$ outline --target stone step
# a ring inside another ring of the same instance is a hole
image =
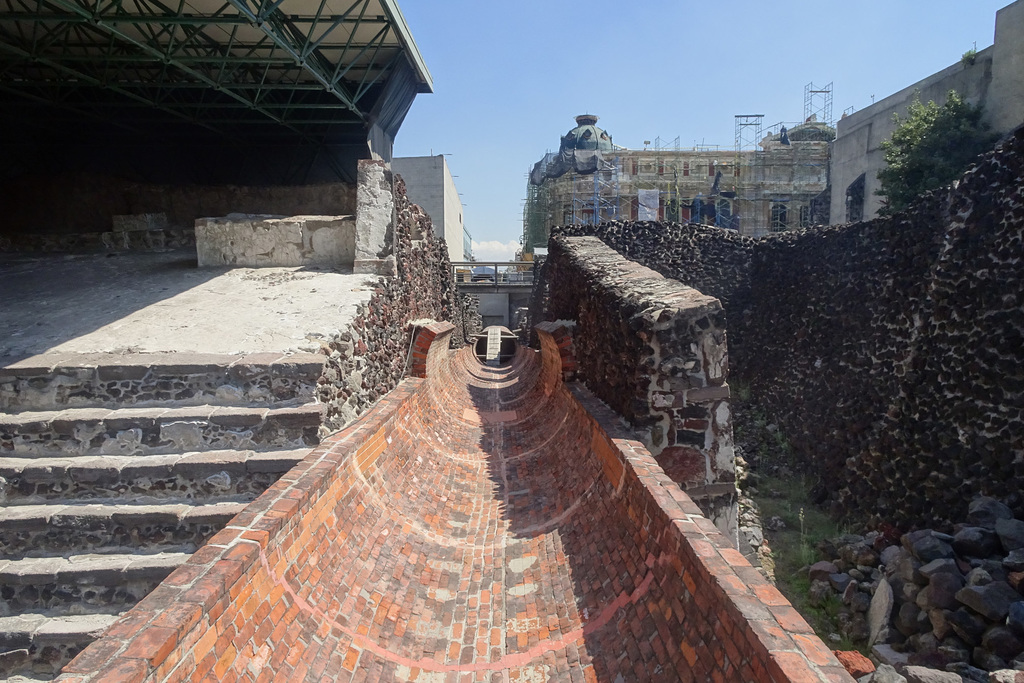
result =
[[[119,614],[96,614],[57,616],[33,613],[0,618],[0,677],[9,677],[19,675],[44,679],[46,675],[54,676],[76,655],[118,619]]]
[[[49,500],[112,500],[122,498],[154,500],[182,497],[190,497],[200,500],[211,496],[258,495],[309,453],[309,447],[295,449],[262,451],[242,450],[217,450],[157,455],[50,457],[0,457],[0,476],[7,482],[0,485],[7,505],[43,503]]]
[[[228,449],[272,450],[316,445],[323,404],[308,403],[292,407],[239,407],[208,405],[169,408],[161,407],[113,409],[101,408],[72,408],[60,411],[29,411],[0,415],[0,452],[6,457],[169,454],[177,452]]]
[[[10,677],[6,677],[0,678],[0,683],[48,683],[56,679],[53,675],[40,674],[30,673],[24,674],[16,674]],[[2,659],[0,659],[0,669],[2,669]],[[2,653],[0,653],[0,658],[2,658]],[[25,653],[27,656],[27,649]]]
[[[178,552],[146,553],[99,553],[73,554],[65,557],[23,558],[15,560],[0,560],[0,586],[36,586],[50,584],[72,584],[96,586],[112,586],[134,581],[160,581],[188,559],[192,553]]]
[[[0,508],[0,554],[7,559],[28,556],[36,558],[66,554],[71,551],[99,551],[114,548],[151,548],[167,546],[197,548],[223,527],[250,502],[244,499],[200,504],[189,503],[141,504],[69,504],[62,502],[44,505],[25,505]]]
[[[37,356],[0,368],[0,412],[52,410],[74,407],[110,407],[175,403],[179,405],[269,405],[285,402],[306,403],[312,400],[317,381],[321,374],[325,356],[311,353],[259,353],[243,355],[176,353],[120,355],[116,354],[55,354]]]
[[[190,557],[190,553],[176,552],[165,552],[153,554],[119,553],[71,555],[67,557],[33,558],[0,561],[0,605],[6,614],[45,612],[51,616],[90,613],[108,613],[113,610],[126,610],[154,589],[167,576]]]

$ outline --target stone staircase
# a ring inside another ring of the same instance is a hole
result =
[[[50,680],[78,652],[185,560],[239,511],[299,461],[317,441],[322,408],[312,400],[325,357],[312,354],[253,354],[246,356],[182,354],[92,355],[43,356],[0,368],[0,660],[0,680]]]

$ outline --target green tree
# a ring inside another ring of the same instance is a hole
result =
[[[960,177],[976,156],[990,149],[996,137],[988,132],[988,125],[981,121],[982,109],[969,104],[955,91],[950,91],[946,102],[941,106],[932,101],[922,104],[917,96],[909,106],[906,117],[893,116],[897,126],[890,139],[882,142],[887,166],[877,173],[882,188],[876,193],[886,198],[879,214],[890,215],[905,208],[915,198],[923,192],[940,187]]]

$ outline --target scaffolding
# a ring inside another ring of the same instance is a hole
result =
[[[762,132],[764,114],[747,114],[743,115],[735,115],[735,148],[737,152],[756,149],[763,137]]]
[[[594,176],[571,173],[529,189],[524,215],[524,246],[534,247],[545,246],[549,228],[558,224],[595,224],[624,217],[635,219],[641,190],[659,191],[659,219],[668,222],[682,221],[705,222],[756,236],[793,227],[810,225],[815,200],[827,178],[827,145],[807,143],[827,143],[824,126],[832,127],[831,83],[821,88],[812,83],[805,88],[805,114],[818,123],[804,126],[804,121],[784,121],[767,126],[764,113],[735,114],[735,144],[720,146],[695,140],[692,147],[680,145],[680,138],[656,137],[641,150],[616,149],[605,157]],[[783,127],[799,131],[794,146],[780,144],[778,137]]]
[[[833,97],[832,93],[833,81],[824,86],[817,86],[812,82],[806,85],[804,89],[804,121],[816,120],[834,128],[834,122],[832,116],[832,109]]]
[[[523,243],[524,251],[532,253],[535,247],[547,247],[548,231],[548,225],[552,218],[551,213],[549,188],[543,185],[538,186],[527,183],[527,196],[524,207],[523,223],[524,227]]]
[[[763,130],[764,114],[744,114],[735,116],[735,155],[734,162],[741,175],[749,175],[752,170],[751,164],[745,163],[744,152],[749,157],[751,152],[756,153],[763,138]],[[736,196],[732,202],[732,213],[734,217],[731,226],[738,228],[745,216],[749,222],[752,203],[752,198],[745,196]]]
[[[611,160],[602,159],[598,170],[592,174],[592,179],[573,173],[571,207],[573,224],[597,225],[604,221],[617,220],[620,212],[620,181],[621,159],[617,157]],[[580,178],[584,179],[581,183]]]
[[[680,148],[680,136],[676,136],[673,140],[663,140],[660,136],[655,138],[654,143],[654,150],[657,151],[667,150],[678,151]]]

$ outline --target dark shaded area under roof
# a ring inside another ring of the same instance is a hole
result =
[[[57,172],[98,172],[154,182],[280,184],[353,179],[356,159],[374,156],[390,160],[392,142],[417,93],[431,91],[433,82],[395,0],[0,0],[0,141],[8,159],[0,165],[0,177]]]

